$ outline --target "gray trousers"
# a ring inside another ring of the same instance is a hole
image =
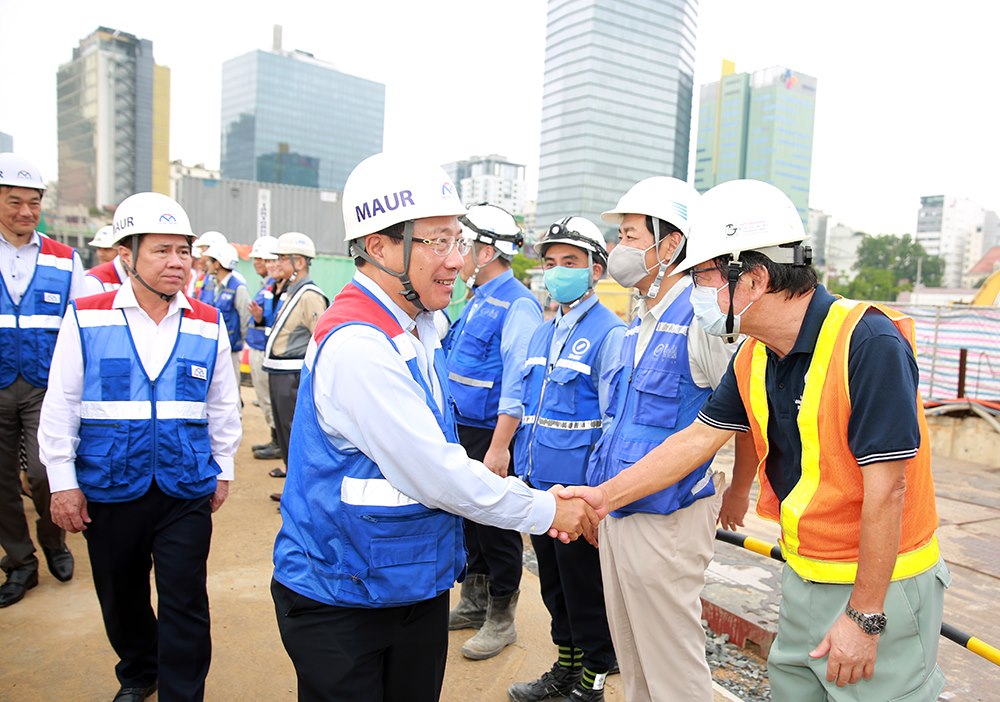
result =
[[[65,540],[64,531],[52,523],[50,515],[50,494],[46,470],[40,462],[37,437],[40,413],[45,389],[32,386],[19,375],[11,385],[0,390],[0,545],[6,553],[3,565],[6,570],[23,567],[38,568],[38,561],[30,535],[21,493],[19,448],[23,440],[26,453],[28,480],[38,518],[36,525],[36,533],[40,545],[51,549],[63,547]]]

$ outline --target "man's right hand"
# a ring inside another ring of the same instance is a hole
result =
[[[255,300],[251,300],[248,306],[248,309],[253,318],[258,325],[263,319],[263,309]]]
[[[51,493],[50,512],[53,523],[71,533],[77,533],[87,529],[86,524],[91,522],[87,509],[87,499],[79,488]]]
[[[576,497],[580,498],[587,502],[596,512],[599,519],[603,519],[610,511],[610,498],[605,489],[600,486],[595,487],[583,486],[568,486],[560,489],[557,493],[558,496],[565,499]]]
[[[550,535],[554,535],[566,544],[582,535],[593,545],[597,547],[597,528],[601,518],[584,500],[571,497],[565,498],[561,496],[562,486],[555,486],[550,491],[556,495],[556,513],[550,528]]]

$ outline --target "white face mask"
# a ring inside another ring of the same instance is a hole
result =
[[[608,273],[613,279],[625,288],[635,287],[651,270],[646,267],[645,260],[645,253],[657,245],[655,244],[644,249],[639,249],[619,244],[610,252],[608,260]]]
[[[733,316],[733,327],[732,332],[726,332],[726,326],[727,316],[722,312],[718,302],[718,293],[728,287],[728,282],[717,288],[706,287],[694,285],[690,295],[690,300],[695,316],[707,334],[722,337],[728,343],[732,343],[739,336],[741,315],[749,308],[753,301]]]

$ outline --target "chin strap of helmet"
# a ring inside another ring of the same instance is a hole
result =
[[[169,302],[174,299],[177,293],[168,295],[157,290],[150,286],[138,273],[134,265],[129,263],[122,259],[122,264],[126,271],[144,287],[151,292],[155,294],[165,301]],[[139,234],[132,234],[132,259],[138,258]]]
[[[686,238],[681,233],[681,242],[668,261],[664,262],[659,260],[659,245],[666,237],[676,231],[680,233],[676,228],[668,229],[669,222],[655,217],[647,216],[649,228],[654,234],[654,245],[659,263],[657,276],[651,285],[645,297],[649,299],[655,299],[659,292],[662,281],[666,274],[668,268],[680,258],[686,243]]]
[[[414,221],[409,219],[405,224],[402,237],[404,258],[403,265],[404,270],[400,272],[389,269],[371,257],[362,245],[357,244],[356,240],[351,242],[351,255],[360,257],[373,265],[378,269],[399,280],[403,287],[400,294],[420,311],[426,311],[426,307],[422,303],[417,292],[414,288],[408,273],[412,249]]]

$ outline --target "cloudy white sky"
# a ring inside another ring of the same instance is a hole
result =
[[[442,163],[476,154],[498,153],[527,164],[529,183],[536,179],[546,16],[544,0],[383,0],[316,2],[302,1],[223,3],[187,0],[161,3],[109,0],[91,2],[0,0],[0,131],[14,135],[16,150],[37,163],[47,177],[56,177],[56,72],[80,39],[102,24],[153,40],[155,60],[172,70],[171,158],[218,167],[221,66],[225,60],[254,49],[269,49],[273,24],[284,26],[284,47],[306,50],[346,71],[387,84],[385,148],[417,146]],[[701,0],[699,14],[696,86],[717,79],[723,57],[735,61],[739,72],[780,64],[819,78],[810,205],[869,233],[913,231],[920,195],[945,193],[968,197],[992,209],[1000,209],[1000,130],[997,125],[1000,4],[978,0],[838,0]]]

